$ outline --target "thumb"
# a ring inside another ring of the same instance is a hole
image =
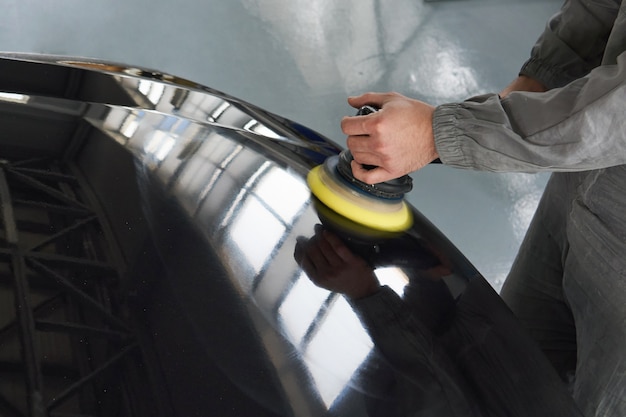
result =
[[[395,176],[385,169],[381,167],[377,167],[372,169],[367,169],[357,162],[352,160],[351,165],[353,176],[357,179],[367,184],[371,185],[387,181],[395,178]]]

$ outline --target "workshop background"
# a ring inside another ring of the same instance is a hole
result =
[[[435,1],[407,0],[124,0],[2,0],[0,19],[0,51],[55,54],[95,58],[150,68],[183,77],[229,94],[310,127],[344,146],[346,141],[340,129],[341,117],[355,113],[346,103],[346,97],[368,91],[394,91],[435,104],[462,100],[474,95],[499,91],[514,78],[548,19],[562,4],[555,0],[445,0]],[[440,166],[430,166],[413,174],[414,188],[407,199],[449,237],[497,290],[502,286],[545,185],[547,174],[500,174],[475,172]]]

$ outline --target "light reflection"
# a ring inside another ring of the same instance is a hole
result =
[[[286,230],[285,226],[256,198],[249,194],[242,202],[242,206],[233,217],[230,228],[230,238],[234,244],[238,247],[241,252],[241,258],[246,260],[257,274],[261,271],[263,266],[274,251]]]
[[[267,127],[267,126],[263,125],[256,120],[252,119],[247,123],[243,126],[244,130],[248,130],[263,136],[278,139],[282,137]]]
[[[316,384],[319,393],[328,409],[346,388],[357,370],[372,350],[373,344],[369,336],[364,329],[355,313],[343,297],[337,297],[329,307],[327,318],[321,323],[317,332],[304,352],[304,356],[307,361],[311,375]]]
[[[146,112],[141,110],[131,110],[126,108],[116,107],[106,108],[106,117],[102,119],[88,115],[86,119],[91,122],[94,126],[98,126],[109,134],[117,142],[123,146],[126,146],[131,152],[135,151],[130,141],[137,133],[142,121],[146,117]]]
[[[405,272],[401,268],[397,267],[381,267],[374,270],[376,276],[381,284],[389,287],[396,293],[401,296],[403,295],[405,286],[409,283],[409,279]]]
[[[296,177],[277,167],[271,167],[260,179],[258,183],[254,188],[254,193],[278,214],[283,221],[290,224],[307,203],[310,197],[310,193],[307,188],[305,183],[300,177]]]
[[[215,142],[206,141],[201,148],[196,158],[203,156],[203,159],[198,163],[210,166],[209,171],[212,171],[212,175],[204,177],[204,181],[197,181],[198,185],[196,186],[197,190],[189,190],[189,193],[199,192],[197,200],[194,205],[193,215],[196,216],[202,204],[216,187],[220,178],[228,166],[244,149],[241,145],[236,144],[226,140]],[[219,159],[217,155],[223,155]],[[181,174],[181,181],[184,179]],[[212,169],[215,164],[216,168]],[[187,172],[182,173],[187,175]]]
[[[516,236],[519,240],[523,238],[533,217],[542,195],[542,190],[531,190],[531,192],[515,201],[513,211],[511,214],[511,221]]]
[[[169,154],[176,144],[176,139],[171,136],[168,132],[164,131],[157,130],[152,134],[151,138],[147,140],[146,144],[144,145],[144,149],[146,153],[151,155],[158,161],[163,161]]]
[[[238,142],[240,128],[268,138],[281,138],[277,133],[224,100],[193,103],[186,100],[195,96],[191,94],[178,103],[178,114],[184,112],[186,105],[194,104],[193,115],[206,114],[197,123],[175,116],[165,116],[157,111],[142,111],[111,107],[103,123],[109,133],[125,140],[118,140],[153,170],[154,174],[170,181],[172,191],[184,209],[200,226],[229,265],[233,282],[245,294],[253,296],[252,290],[263,285],[262,281],[267,280],[267,285],[279,286],[274,291],[285,296],[279,298],[255,299],[260,309],[274,316],[286,338],[296,347],[326,406],[330,407],[346,388],[357,370],[372,349],[372,342],[349,305],[343,298],[314,286],[301,270],[294,283],[292,276],[298,265],[285,269],[277,268],[273,263],[277,253],[293,233],[294,226],[309,204],[310,194],[303,179]],[[148,98],[154,104],[163,99],[165,88],[156,88],[153,82],[138,82],[135,92]],[[382,270],[380,275],[389,276],[399,289],[402,278],[392,272]],[[212,126],[204,120],[219,122],[225,126]]]
[[[412,85],[415,92],[421,96],[435,98],[440,102],[459,100],[479,93],[477,77],[473,68],[469,63],[466,49],[459,46],[458,42],[450,38],[450,34],[435,30],[432,34],[419,38],[419,50],[435,51],[435,53],[427,59],[419,60],[415,63],[407,81]],[[424,74],[429,75],[426,79]]]
[[[116,78],[120,85],[126,89],[128,94],[140,102],[148,101],[152,105],[154,110],[179,115],[200,122],[218,123],[222,125],[245,130],[273,139],[284,139],[284,137],[246,112],[223,97],[198,91],[189,90],[151,80],[139,80],[117,76]],[[129,131],[127,137],[131,136],[133,132]]]
[[[154,82],[145,80],[140,80],[138,84],[138,88],[139,92],[143,94],[151,103],[155,105],[158,104],[165,91],[165,85],[161,83]]]
[[[434,73],[434,77],[431,82],[436,94],[443,96],[454,94],[464,96],[470,95],[477,90],[478,86],[473,68],[467,65],[463,65],[463,60],[459,55],[462,51],[458,48],[453,48],[446,44],[447,49],[440,49],[435,57],[438,67],[438,71]]]
[[[30,97],[28,95],[12,93],[0,92],[0,101],[10,102],[13,103],[24,104],[28,103]]]
[[[231,106],[231,104],[225,101],[223,101],[216,109],[211,112],[207,118],[208,121],[212,122],[216,122]]]
[[[269,162],[266,162],[249,176],[246,182],[237,195],[237,197],[233,200],[229,209],[227,209],[219,227],[226,227],[232,223],[232,218],[238,211],[240,206],[245,203],[245,201],[248,197],[249,189],[254,183],[263,173],[269,166]],[[239,179],[243,179],[246,174],[239,168],[233,166],[229,172],[232,175]],[[252,155],[250,153],[243,151],[239,158],[247,162],[254,162]],[[245,164],[246,169],[249,164]]]
[[[127,138],[131,138],[136,132],[139,126],[140,119],[137,114],[133,113],[128,113],[128,116],[125,118],[120,127],[120,133]]]
[[[301,344],[307,331],[314,322],[322,307],[329,295],[329,291],[323,290],[315,286],[302,271],[294,284],[289,290],[287,295],[281,305],[278,312],[279,318],[283,325],[291,342],[298,347]]]

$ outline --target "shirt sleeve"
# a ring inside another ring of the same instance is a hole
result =
[[[561,88],[556,88],[544,93],[512,92],[502,101],[497,94],[478,96],[461,103],[445,104],[437,107],[433,117],[433,128],[437,150],[442,162],[449,165],[480,170],[533,172],[544,171],[579,171],[604,168],[626,163],[626,119],[625,115],[626,91],[626,52],[617,57],[617,64],[597,67],[589,74],[572,82]]]
[[[436,147],[442,162],[449,165],[480,170],[533,172],[544,171],[580,171],[626,164],[626,119],[624,109],[626,101],[626,56],[623,42],[616,41],[624,27],[614,28],[621,2],[613,0],[599,0],[592,2],[568,0],[560,11],[549,22],[545,30],[533,48],[530,58],[520,72],[540,81],[551,90],[545,93],[514,92],[502,101],[497,94],[478,96],[461,103],[445,104],[437,107],[433,117],[433,127]]]

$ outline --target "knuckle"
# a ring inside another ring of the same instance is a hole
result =
[[[367,129],[366,131],[368,132],[370,137],[377,139],[381,134],[383,130],[382,127],[382,122],[377,118],[371,118],[370,120],[366,120],[363,122]]]

